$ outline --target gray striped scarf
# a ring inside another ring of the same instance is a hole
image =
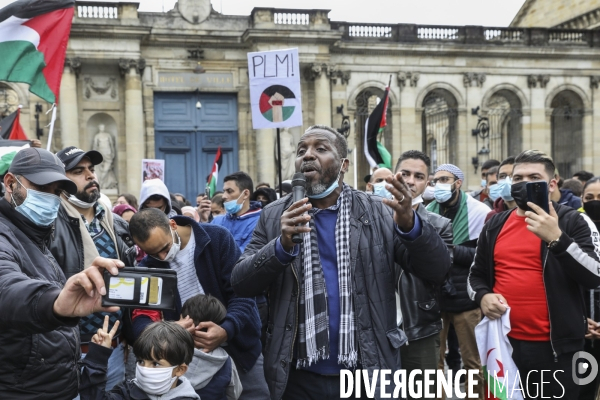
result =
[[[313,218],[308,222],[312,232],[303,234],[301,284],[298,315],[299,325],[299,333],[297,367],[307,367],[319,360],[328,359],[330,354],[329,347],[329,319],[325,281],[319,255],[317,234]],[[350,187],[344,183],[342,192],[336,204],[328,209],[339,210],[335,231],[340,303],[340,323],[338,357],[338,363],[350,368],[356,366],[358,355],[356,349],[355,326],[353,300],[351,292],[352,288],[352,279],[350,257],[350,213],[352,196]],[[320,210],[312,209],[309,214],[313,215]]]

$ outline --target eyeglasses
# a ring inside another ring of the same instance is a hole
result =
[[[435,178],[429,181],[429,186],[435,186],[438,182],[444,184],[452,182],[450,180],[456,181],[457,179],[458,178],[454,177],[443,176],[439,178]]]

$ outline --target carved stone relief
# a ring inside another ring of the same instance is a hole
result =
[[[84,96],[86,100],[97,101],[119,101],[118,90],[118,83],[117,79],[113,77],[95,76],[84,76]]]

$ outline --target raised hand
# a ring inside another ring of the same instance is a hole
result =
[[[393,176],[386,177],[386,189],[394,196],[394,200],[384,199],[382,202],[394,210],[394,220],[400,229],[404,232],[410,232],[414,226],[414,213],[412,207],[412,197],[411,192],[404,180],[401,173],[398,173]]]
[[[96,334],[92,337],[91,341],[99,345],[109,348],[111,349],[112,341],[117,331],[120,324],[120,321],[117,320],[112,329],[108,332],[109,322],[109,315],[105,315],[104,321],[103,328],[99,329]]]

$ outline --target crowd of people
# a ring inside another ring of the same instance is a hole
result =
[[[340,399],[340,370],[387,370],[466,369],[480,370],[472,379],[480,399],[485,399],[484,378],[474,330],[483,318],[500,319],[510,306],[510,343],[519,373],[537,378],[526,381],[527,398],[533,398],[540,370],[552,370],[557,378],[545,387],[544,396],[595,400],[599,379],[580,387],[572,379],[574,353],[584,350],[600,358],[600,301],[596,289],[600,284],[600,178],[583,170],[564,180],[548,155],[532,149],[499,161],[489,160],[482,166],[480,190],[466,192],[464,171],[452,164],[439,165],[433,171],[430,158],[418,149],[402,152],[394,169],[378,168],[365,178],[367,191],[356,190],[343,181],[349,167],[347,140],[331,127],[316,125],[305,131],[296,148],[296,170],[306,176],[305,198],[294,200],[290,181],[274,189],[264,182],[257,184],[243,170],[224,177],[222,190],[209,197],[201,187],[194,205],[159,179],[144,180],[138,196],[123,192],[113,202],[102,193],[95,171],[104,156],[71,146],[54,154],[34,146],[18,152],[3,179],[5,190],[0,206],[0,395],[1,399]],[[176,309],[168,310],[102,306],[101,298],[107,294],[102,273],[116,275],[123,266],[171,269],[177,273]],[[548,186],[549,210],[528,201],[526,183],[544,181]],[[364,389],[357,397],[367,398]]]

